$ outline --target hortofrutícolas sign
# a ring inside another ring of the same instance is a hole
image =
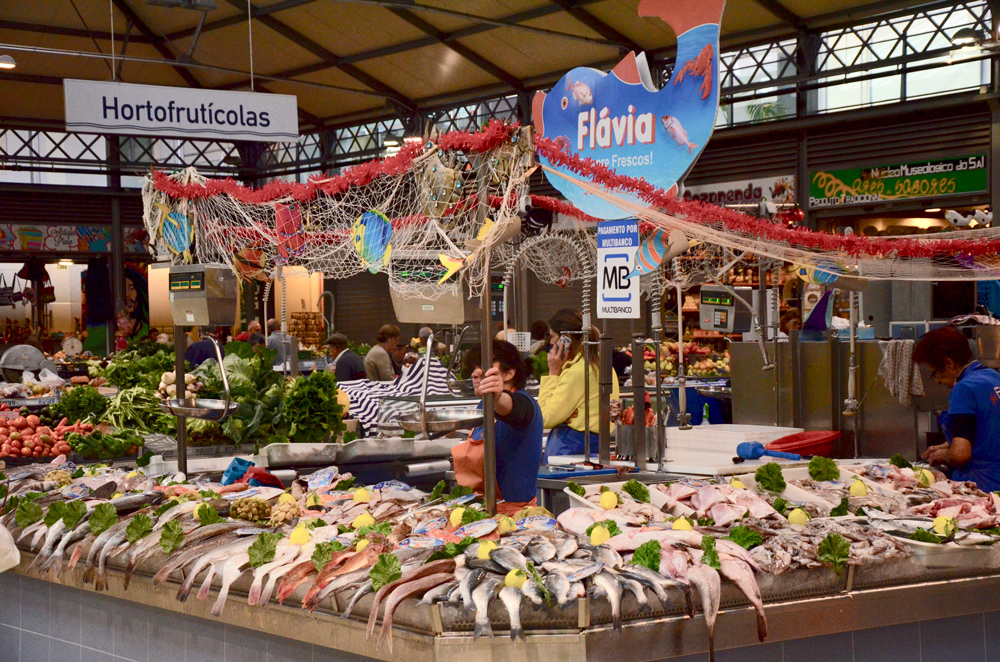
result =
[[[896,200],[984,192],[988,190],[988,174],[985,155],[981,154],[962,158],[931,160],[895,165],[814,172],[810,179],[809,207],[814,209],[819,208],[874,203]]]

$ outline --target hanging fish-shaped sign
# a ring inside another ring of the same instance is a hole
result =
[[[365,263],[371,273],[376,273],[383,267],[388,264],[391,258],[391,243],[392,225],[388,218],[378,210],[371,210],[362,214],[354,223],[351,228],[351,239],[355,249]]]
[[[298,204],[285,205],[277,202],[275,208],[278,245],[277,261],[282,264],[286,264],[291,256],[301,256],[304,249],[305,240],[302,230],[302,221],[300,208]]]
[[[161,218],[158,233],[163,242],[171,253],[184,257],[186,262],[192,262],[192,257],[190,252],[194,239],[194,226],[191,220],[185,215],[179,212],[171,210],[168,206],[161,203],[153,203],[161,212]]]

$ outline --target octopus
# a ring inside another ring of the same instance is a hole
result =
[[[696,59],[688,60],[679,72],[674,80],[674,85],[681,83],[689,73],[693,77],[702,76],[703,80],[699,91],[703,100],[708,98],[712,90],[713,72],[714,49],[711,43],[707,43],[703,48]]]

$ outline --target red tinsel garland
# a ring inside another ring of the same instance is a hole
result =
[[[679,199],[644,180],[618,174],[613,170],[593,160],[563,151],[557,143],[547,138],[537,138],[536,145],[539,154],[546,157],[555,165],[564,167],[610,190],[631,193],[653,206],[686,220],[706,224],[722,223],[727,230],[762,237],[775,242],[784,242],[807,249],[844,252],[852,256],[926,258],[942,255],[973,256],[996,255],[1000,250],[1000,239],[975,240],[961,239],[922,240],[863,237],[856,235],[834,235],[801,228],[791,228],[748,216],[739,212],[700,201]]]

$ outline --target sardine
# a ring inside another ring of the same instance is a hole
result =
[[[621,605],[622,589],[613,575],[609,571],[604,570],[591,577],[590,580],[595,588],[598,595],[605,596],[610,601],[613,624],[613,629],[621,631],[622,627],[621,616]]]
[[[464,607],[466,611],[471,610],[473,606],[472,593],[474,589],[480,582],[486,573],[480,569],[473,569],[464,577],[460,583],[460,595]]]
[[[423,597],[418,603],[418,605],[428,605],[446,600],[454,588],[458,586],[457,580],[440,585],[426,592]]]
[[[578,550],[578,543],[575,537],[571,536],[567,536],[561,540],[556,545],[556,557],[559,559],[565,559]]]
[[[555,546],[545,538],[539,537],[529,543],[526,550],[528,555],[535,564],[539,565],[556,557],[557,551]]]
[[[502,567],[504,571],[509,571],[517,569],[527,574],[527,562],[524,556],[512,546],[505,546],[494,549],[489,552],[490,559],[498,565]]]
[[[382,627],[376,646],[376,651],[381,645],[384,638],[387,642],[390,654],[392,650],[392,623],[394,612],[399,604],[408,597],[428,590],[452,580],[453,576],[452,572],[441,572],[417,578],[405,583],[399,584],[387,597]]]
[[[652,610],[645,592],[644,586],[638,581],[620,574],[618,577],[619,584],[626,590],[633,594],[637,603],[639,612],[644,613]]]
[[[373,591],[373,581],[370,579],[361,584],[361,585],[352,597],[345,610],[339,617],[345,619],[350,615],[357,604],[363,596]]]
[[[757,582],[750,567],[739,560],[731,558],[724,554],[720,554],[720,573],[727,579],[734,583],[749,599],[757,614],[758,641],[762,642],[766,639],[768,627],[762,599]]]
[[[609,568],[617,568],[624,565],[624,561],[618,552],[605,543],[594,548],[593,559],[596,562],[603,563]]]
[[[496,594],[502,583],[499,579],[493,578],[488,578],[477,586],[473,593],[473,600],[476,610],[474,630],[474,640],[476,640],[481,636],[485,635],[492,638],[493,634],[488,614],[488,608],[490,603],[496,596]]]
[[[520,618],[520,608],[523,596],[522,592],[515,588],[510,586],[506,586],[499,592],[499,597],[508,611],[510,626],[510,636],[512,641],[516,641],[519,637],[522,641],[526,641]]]
[[[569,599],[570,583],[566,576],[556,570],[548,573],[545,577],[543,582],[546,588],[560,607],[565,606]]]
[[[709,637],[710,661],[714,662],[714,629],[716,617],[719,609],[721,592],[721,584],[719,574],[715,569],[705,565],[699,565],[689,570],[688,575],[689,582],[698,590],[701,600]]]

